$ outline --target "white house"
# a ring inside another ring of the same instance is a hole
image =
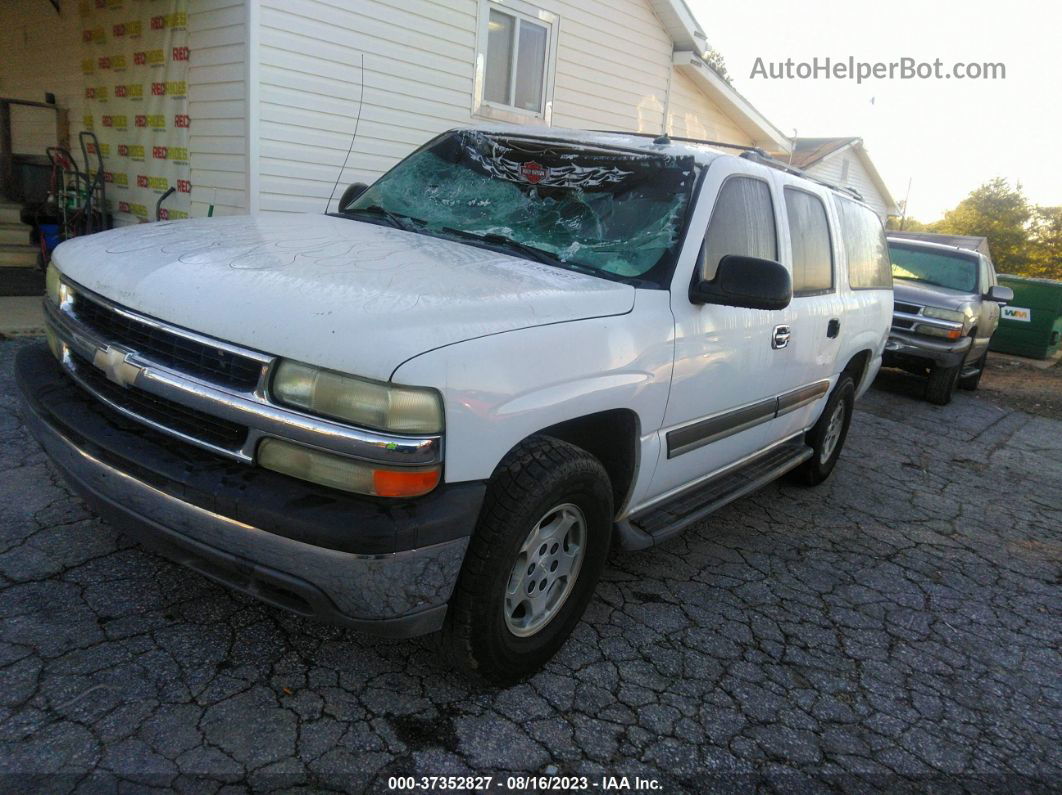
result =
[[[791,164],[803,170],[812,176],[837,186],[854,188],[885,222],[888,216],[899,215],[899,208],[870,158],[861,138],[857,137],[835,138],[794,138],[791,143]],[[775,155],[780,159],[785,160],[789,157],[784,150]]]
[[[707,38],[682,0],[153,0],[62,0],[57,13],[46,0],[8,0],[0,27],[0,95],[39,100],[49,91],[69,113],[72,134],[88,124],[99,134],[118,222],[143,220],[168,185],[190,190],[173,198],[174,217],[205,215],[210,204],[220,213],[322,211],[349,145],[360,107],[357,138],[341,183],[372,180],[423,142],[447,128],[488,120],[595,129],[627,130],[711,139],[789,153],[789,141],[702,60]]]

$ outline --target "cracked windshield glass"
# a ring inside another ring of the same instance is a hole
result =
[[[696,175],[693,158],[646,154],[559,142],[489,135],[474,130],[448,134],[407,158],[340,212],[358,218],[372,218],[412,231],[483,243],[511,254],[610,277],[662,284],[676,254]]]

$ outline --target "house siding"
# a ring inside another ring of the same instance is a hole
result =
[[[889,207],[857,154],[849,149],[830,154],[806,170],[808,174],[835,185],[854,188],[861,194],[865,201],[879,216],[883,222],[887,219]],[[849,162],[847,178],[842,181],[843,163],[846,158]]]
[[[193,217],[204,217],[213,203],[217,215],[246,213],[249,209],[247,190],[246,10],[243,0],[194,0],[189,5],[188,25],[191,54],[188,78],[188,104],[191,123],[189,134],[189,154],[192,186],[191,213]]]
[[[668,121],[668,133],[675,136],[697,138],[751,146],[755,142],[734,121],[727,116],[696,87],[691,78],[676,70],[672,83]]]
[[[77,134],[83,129],[84,89],[81,65],[81,28],[76,3],[65,3],[61,15],[47,2],[27,3],[4,3],[3,23],[0,27],[0,96],[42,102],[46,92],[54,93],[58,107],[68,109],[71,141],[76,150]],[[54,115],[46,110],[12,109],[13,147],[16,152],[43,154],[46,146],[55,145]],[[79,164],[81,160],[79,151],[76,156]]]

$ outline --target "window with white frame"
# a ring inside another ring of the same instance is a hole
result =
[[[512,0],[502,3],[491,0],[480,0],[480,21],[479,64],[481,72],[478,80],[475,113],[496,118],[522,117],[543,118],[548,124],[549,106],[551,102],[553,66],[555,58],[558,21],[556,16],[525,3]]]

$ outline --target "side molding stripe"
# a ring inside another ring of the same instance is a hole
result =
[[[824,379],[758,402],[743,406],[712,417],[696,421],[688,425],[670,431],[666,434],[668,459],[673,458],[785,414],[817,400],[829,390],[830,380]]]

